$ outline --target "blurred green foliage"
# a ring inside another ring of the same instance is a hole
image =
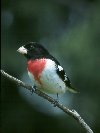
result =
[[[37,41],[41,43],[57,58],[58,58],[71,80],[73,85],[80,91],[80,94],[74,96],[73,104],[72,107],[77,110],[80,114],[86,121],[94,131],[95,133],[100,132],[99,110],[100,108],[99,104],[100,98],[100,43],[100,4],[100,0],[57,0],[28,0],[30,1],[22,0],[13,1],[11,0],[2,0],[1,13],[1,68],[16,77],[21,78],[22,74],[26,71],[26,60],[20,55],[16,51],[20,46],[28,42],[33,41]],[[51,116],[38,112],[35,108],[30,105],[23,99],[19,93],[17,86],[8,80],[2,77],[1,84],[1,127],[2,133],[17,133],[21,132],[28,133],[41,133],[39,132],[48,133],[54,132],[61,133],[66,133],[64,132],[73,133],[77,132],[80,133],[84,133],[80,126],[71,118],[64,114],[55,116]]]

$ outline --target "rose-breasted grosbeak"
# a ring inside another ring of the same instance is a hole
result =
[[[30,42],[30,43],[20,47],[17,51],[22,54],[27,58],[27,66],[28,74],[31,79],[34,83],[34,84],[37,88],[42,90],[46,92],[54,94],[65,93],[66,90],[69,90],[70,92],[77,93],[77,91],[72,87],[69,79],[66,74],[64,70],[61,66],[59,62],[51,55],[49,53],[43,46],[35,42]]]

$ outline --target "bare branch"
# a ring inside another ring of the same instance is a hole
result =
[[[18,85],[23,87],[29,90],[30,91],[35,93],[41,97],[42,97],[48,101],[55,106],[59,108],[64,112],[74,118],[81,126],[87,133],[93,133],[92,129],[91,129],[81,117],[75,110],[71,110],[66,107],[54,99],[38,89],[29,85],[14,77],[5,72],[6,71],[1,70],[1,74],[5,77],[12,81]]]

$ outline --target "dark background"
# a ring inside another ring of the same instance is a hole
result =
[[[79,112],[79,113],[90,126],[95,133],[100,132],[100,1],[98,0],[14,0],[2,0],[1,13],[1,68],[10,74],[26,82],[29,82],[29,79],[26,73],[26,61],[24,57],[15,51],[20,47],[30,41],[38,41],[50,51],[61,63],[69,77],[74,87],[76,87],[80,92],[80,94],[72,94],[67,92],[64,95],[60,96],[63,104],[72,109],[73,108]],[[25,90],[20,88],[2,76],[1,85],[1,122],[0,126],[2,133],[18,133],[22,132],[27,133],[49,133],[53,132],[62,133],[68,132],[66,133],[85,133],[83,129],[77,123],[74,119],[67,115],[62,112],[58,111],[56,107],[53,111],[52,104],[48,109],[49,103],[43,104],[43,99],[38,97],[34,98],[34,94],[32,95]],[[65,98],[62,100],[63,96]],[[39,104],[37,101],[39,100]]]

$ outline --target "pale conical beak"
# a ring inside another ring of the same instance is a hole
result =
[[[27,54],[27,49],[23,46],[21,47],[17,50],[17,51],[22,54]]]

